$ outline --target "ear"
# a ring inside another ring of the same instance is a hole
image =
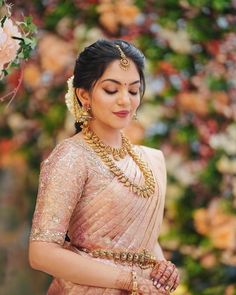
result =
[[[78,97],[80,101],[83,106],[89,106],[91,104],[90,101],[90,96],[88,91],[82,88],[76,88],[75,90]]]

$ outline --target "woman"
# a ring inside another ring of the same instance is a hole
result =
[[[30,240],[29,256],[31,267],[55,276],[48,290],[48,295],[113,294],[167,294],[176,289],[179,282],[179,275],[174,265],[165,259],[157,240],[162,220],[166,182],[166,175],[164,159],[161,151],[141,146],[133,146],[120,131],[134,118],[145,89],[145,84],[143,72],[144,58],[138,49],[127,42],[119,40],[112,41],[100,40],[84,50],[77,58],[73,77],[68,81],[69,88],[66,98],[66,103],[76,120],[77,134],[59,143],[48,158],[42,162],[39,189]]]

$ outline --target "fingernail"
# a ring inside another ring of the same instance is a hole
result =
[[[167,287],[166,285],[165,290],[168,291],[170,287],[168,285]]]
[[[159,282],[156,287],[159,289],[161,286],[161,284]]]
[[[158,282],[155,280],[154,280],[153,284],[156,286]]]

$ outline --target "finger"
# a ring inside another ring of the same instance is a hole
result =
[[[159,281],[165,271],[167,267],[167,262],[163,262],[159,264],[158,270],[154,278],[156,281]]]
[[[162,293],[165,291],[163,290],[160,291],[161,284],[157,283],[159,282],[155,280],[153,280],[153,284],[152,288],[156,291],[154,292],[153,290],[151,294],[158,294],[158,295],[162,294],[166,294],[166,290],[165,293]]]
[[[178,273],[175,281],[172,287],[171,288],[171,292],[172,292],[176,289],[180,282],[180,277],[179,273]]]
[[[162,286],[160,282],[158,280],[154,279],[153,282],[154,287],[159,290]]]
[[[168,295],[169,293],[169,292],[167,289],[166,291],[164,287],[162,287],[158,290],[158,294],[164,295]]]
[[[165,287],[167,286],[171,286],[168,284],[169,280],[169,279],[171,276],[175,271],[175,267],[171,264],[169,264],[166,268],[164,272],[160,278],[159,281],[160,284]]]
[[[164,261],[158,261],[155,265],[150,274],[151,277],[156,277],[157,274],[159,270],[160,266],[163,262]]]
[[[167,289],[169,290],[175,287],[176,284],[178,280],[178,272],[176,268],[175,268],[171,275],[170,276],[167,283],[166,283],[169,288]]]

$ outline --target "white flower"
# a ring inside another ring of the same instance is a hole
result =
[[[228,158],[228,157],[224,155],[224,156],[221,157],[217,163],[217,169],[222,173],[236,174],[236,160]]]
[[[74,91],[75,91],[73,86],[73,82],[74,76],[73,76],[69,78],[67,82],[68,86],[68,90],[65,96],[65,102],[67,106],[68,109],[75,118],[74,109],[74,95],[75,95]]]
[[[222,149],[229,155],[236,155],[236,124],[234,123],[230,125],[229,125],[224,133],[221,133],[213,135],[210,139],[210,146],[215,149]]]
[[[7,18],[4,23],[3,27],[0,26],[0,71],[2,71],[4,67],[4,65],[9,63],[10,62],[14,61],[15,57],[16,59],[17,52],[20,47],[19,42],[20,41],[12,38],[13,37],[23,38],[18,30],[17,26],[14,25],[11,19]]]
[[[192,49],[192,44],[188,33],[184,30],[173,31],[168,29],[163,28],[159,28],[161,29],[158,31],[159,36],[164,39],[168,42],[170,47],[175,51],[179,53],[186,54],[187,54],[191,53]]]

